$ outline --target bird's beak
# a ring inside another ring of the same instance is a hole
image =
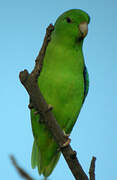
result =
[[[81,24],[80,22],[79,28],[81,35],[83,38],[87,35],[88,31],[88,23],[86,22],[82,22]]]

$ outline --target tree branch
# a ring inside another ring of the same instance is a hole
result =
[[[14,166],[20,175],[22,177],[26,179],[27,180],[34,180],[30,175],[19,166],[15,158],[13,157],[15,156],[10,156],[10,158]]]
[[[96,158],[94,157],[92,157],[91,163],[90,167],[89,172],[90,179],[88,180],[95,180],[95,164]]]
[[[39,76],[42,69],[43,61],[45,54],[47,46],[51,38],[51,32],[52,32],[54,28],[53,25],[49,25],[48,29],[47,27],[46,33],[42,47],[39,54],[36,59],[35,64],[34,70],[29,74],[27,70],[22,71],[19,76],[21,82],[27,91],[29,95],[31,100],[31,104],[28,106],[31,107],[33,106],[36,110],[36,111],[40,113],[40,114],[43,118],[44,122],[52,134],[56,142],[59,146],[62,153],[68,165],[71,170],[74,177],[78,180],[88,180],[88,178],[81,166],[76,156],[76,152],[72,150],[71,146],[69,145],[65,147],[63,147],[63,144],[68,140],[66,136],[64,134],[56,120],[49,108],[49,107],[41,93],[37,83],[37,79]]]

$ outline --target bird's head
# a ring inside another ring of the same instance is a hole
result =
[[[74,9],[70,10],[66,12],[59,16],[55,23],[55,28],[53,34],[56,38],[62,40],[75,42],[79,41],[83,41],[83,40],[86,36],[88,32],[88,26],[90,19],[89,15],[85,12],[79,9]]]

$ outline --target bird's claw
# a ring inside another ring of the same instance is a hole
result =
[[[62,148],[66,147],[70,144],[71,140],[71,139],[67,137],[67,141],[60,147]]]
[[[46,113],[49,111],[51,111],[53,108],[54,107],[50,104],[48,104],[48,110],[47,108]]]
[[[60,152],[62,148],[65,148],[66,147],[70,144],[71,140],[70,138],[67,138],[67,140],[64,144],[57,148],[57,152]]]
[[[64,136],[67,138],[69,138],[70,134],[68,134],[64,131],[66,130],[63,130]]]

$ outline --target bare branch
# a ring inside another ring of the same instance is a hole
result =
[[[30,175],[19,166],[15,158],[13,157],[15,156],[10,156],[10,160],[11,158],[12,163],[20,175],[22,177],[26,179],[27,180],[34,180]]]
[[[54,27],[51,23],[46,30],[46,34],[44,39],[43,44],[39,53],[35,61],[35,65],[34,69],[31,74],[35,76],[36,79],[36,81],[39,76],[41,72],[43,64],[43,60],[45,55],[46,49],[50,40],[51,40],[51,33],[54,29]]]
[[[94,157],[93,156],[91,162],[89,172],[90,179],[88,180],[95,180],[95,164],[96,158]]]

